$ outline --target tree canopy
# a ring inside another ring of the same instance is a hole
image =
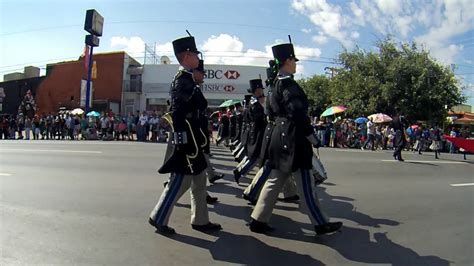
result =
[[[442,65],[430,57],[429,51],[423,48],[419,48],[416,43],[406,44],[398,44],[388,38],[376,44],[377,50],[368,52],[357,47],[352,51],[346,50],[339,54],[337,61],[338,66],[332,69],[332,77],[318,75],[298,81],[307,94],[310,101],[312,114],[319,115],[328,107],[336,105],[345,105],[348,109],[345,116],[352,117],[366,116],[378,112],[394,115],[396,108],[400,110],[410,122],[427,121],[431,123],[441,123],[446,116],[448,109],[467,100],[462,94],[461,86],[450,68]]]

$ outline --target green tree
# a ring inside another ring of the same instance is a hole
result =
[[[441,123],[446,115],[446,110],[445,106],[450,107],[462,103],[466,100],[459,84],[451,70],[430,57],[429,51],[418,47],[416,43],[406,44],[398,44],[388,38],[377,43],[377,51],[367,52],[357,47],[352,51],[344,51],[338,57],[339,66],[334,71],[335,75],[328,83],[329,88],[324,95],[324,101],[315,102],[330,103],[334,105],[344,105],[349,107],[346,114],[350,117],[365,116],[379,111],[393,116],[397,107],[405,114],[409,121],[413,122],[421,120],[433,123]],[[301,83],[309,88],[314,86],[308,85],[308,79]],[[308,95],[313,91],[305,89]],[[310,96],[310,99],[315,99],[315,96]]]
[[[310,103],[310,111],[311,115],[320,115],[330,104],[329,84],[330,80],[326,76],[322,75],[316,75],[310,78],[298,80],[299,85],[301,86],[307,95]]]

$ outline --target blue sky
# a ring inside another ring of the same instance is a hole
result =
[[[317,0],[246,0],[222,1],[218,0],[132,1],[109,0],[95,1],[72,1],[68,0],[42,1],[0,0],[0,74],[19,71],[26,65],[45,67],[45,63],[76,59],[83,52],[85,32],[83,26],[86,9],[97,9],[105,18],[104,32],[98,52],[125,50],[142,62],[145,43],[155,46],[158,55],[172,55],[170,41],[184,35],[187,28],[195,37],[207,63],[265,65],[271,55],[270,48],[273,44],[287,40],[287,35],[291,34],[298,58],[302,59],[298,68],[299,73],[304,76],[323,73],[334,57],[345,48],[350,49],[357,45],[369,51],[376,40],[390,34],[397,40],[404,41],[415,40],[430,49],[434,58],[447,65],[455,64],[455,72],[462,83],[466,85],[465,94],[470,97],[469,103],[474,105],[474,0],[363,0],[341,1]]]

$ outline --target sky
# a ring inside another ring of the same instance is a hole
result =
[[[374,44],[389,35],[401,42],[415,41],[430,50],[432,57],[444,65],[452,66],[459,81],[465,87],[464,94],[469,97],[468,104],[474,105],[474,0],[236,0],[232,1],[214,0],[125,1],[121,0],[81,1],[65,0],[0,0],[0,81],[5,73],[21,72],[24,66],[32,65],[41,67],[43,72],[47,63],[77,59],[83,53],[85,33],[83,29],[86,9],[96,9],[104,18],[104,28],[99,47],[93,52],[125,51],[143,64],[146,44],[160,56],[167,55],[175,62],[170,41],[187,35],[186,28],[194,36],[207,64],[229,64],[266,66],[271,56],[271,46],[278,43],[287,42],[290,34],[298,57],[298,77],[305,77],[328,72],[324,68],[336,66],[333,61],[341,51],[353,49],[357,46],[368,51],[375,50]]]

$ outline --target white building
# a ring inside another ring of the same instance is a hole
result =
[[[231,99],[243,99],[249,87],[249,80],[259,78],[266,79],[266,68],[254,66],[220,65],[205,65],[205,78],[203,86],[203,92],[208,101],[210,107],[216,107],[226,100]],[[141,72],[141,90],[134,96],[138,96],[134,101],[134,105],[125,106],[125,110],[130,111],[137,107],[141,110],[166,112],[168,109],[167,100],[169,100],[169,95],[170,85],[179,68],[179,65],[173,64],[162,64],[158,65],[144,65]],[[124,95],[124,100],[131,104],[131,98]]]

